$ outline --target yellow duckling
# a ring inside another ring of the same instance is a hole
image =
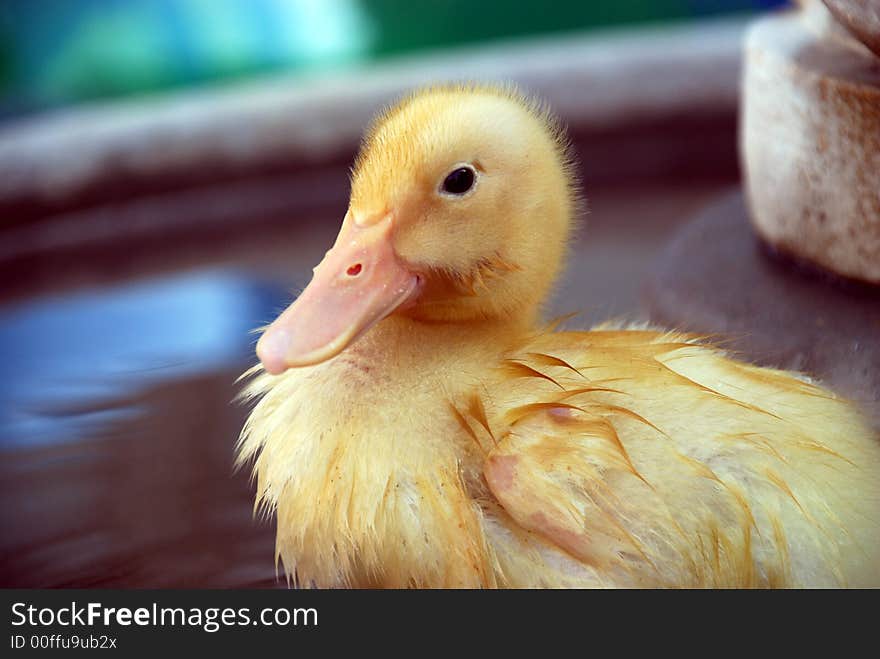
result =
[[[258,506],[277,515],[277,555],[289,577],[304,586],[419,587],[736,587],[880,585],[880,445],[853,406],[801,376],[733,361],[698,337],[675,332],[605,328],[584,332],[560,332],[536,326],[538,310],[558,272],[575,213],[576,197],[563,134],[548,113],[511,89],[488,86],[451,86],[423,89],[378,118],[366,137],[353,172],[351,200],[338,237],[303,293],[262,335],[245,397],[256,401],[240,440],[239,461],[255,460]]]

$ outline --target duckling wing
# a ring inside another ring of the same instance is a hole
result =
[[[798,375],[742,364],[689,336],[642,330],[608,330],[544,335],[531,341],[505,363],[503,380],[494,391],[489,420],[498,441],[484,462],[484,475],[491,492],[517,525],[550,541],[574,558],[604,575],[609,583],[627,586],[770,586],[779,585],[834,586],[873,583],[877,580],[880,500],[877,478],[880,459],[876,438],[852,406]]]
[[[504,509],[519,526],[548,540],[579,561],[602,572],[605,581],[634,585],[656,582],[652,561],[626,517],[634,512],[628,508],[632,498],[621,499],[621,491],[625,488],[628,497],[650,494],[650,488],[633,468],[612,424],[606,420],[579,413],[568,407],[548,405],[514,426],[487,458],[483,472],[490,489]]]

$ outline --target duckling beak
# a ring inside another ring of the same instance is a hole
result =
[[[290,368],[317,364],[336,356],[374,325],[417,294],[421,280],[403,264],[393,249],[392,240],[393,215],[388,214],[377,220],[356,222],[349,212],[334,245],[314,271],[313,279],[300,296],[268,327],[257,344],[257,354],[265,369],[272,374],[279,374]]]

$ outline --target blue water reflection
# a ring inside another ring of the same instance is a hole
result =
[[[291,296],[279,284],[258,280],[243,273],[226,270],[210,270],[61,297],[47,297],[0,309],[0,448],[73,440],[113,419],[138,413],[131,400],[141,388],[161,380],[243,365],[252,359],[256,336],[250,331],[272,319]]]

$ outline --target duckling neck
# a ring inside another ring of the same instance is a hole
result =
[[[434,386],[442,382],[451,394],[456,388],[455,384],[477,377],[500,359],[509,346],[531,329],[530,319],[479,320],[448,322],[425,321],[403,316],[392,316],[382,321],[367,335],[341,355],[344,360],[370,367],[373,373],[386,375],[390,380],[386,385],[396,382],[410,386],[411,375],[417,382],[424,383],[426,376],[433,378]]]
[[[295,371],[263,400],[268,409],[293,410],[279,437],[265,437],[258,465],[261,486],[278,510],[279,553],[285,565],[294,568],[301,579],[320,585],[366,585],[379,574],[384,585],[491,585],[493,577],[471,484],[480,481],[478,461],[469,452],[449,403],[479,384],[523,328],[513,323],[427,323],[402,317],[390,317],[379,324],[338,357],[317,367]]]

